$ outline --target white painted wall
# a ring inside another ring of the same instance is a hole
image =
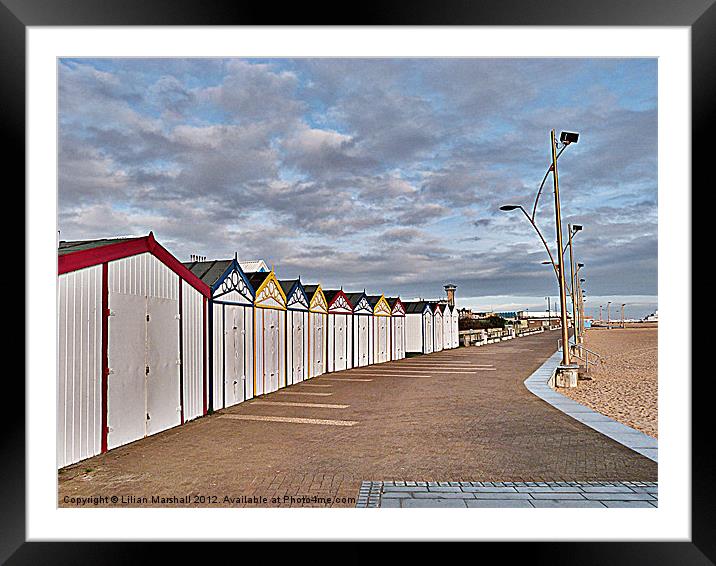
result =
[[[188,421],[203,415],[204,401],[204,296],[193,287],[182,280],[182,344],[183,354],[182,359],[184,420]]]
[[[101,424],[102,316],[101,309],[102,305],[101,288],[102,269],[101,265],[59,275],[57,289],[57,302],[58,308],[57,325],[57,466],[60,468],[101,452]]]

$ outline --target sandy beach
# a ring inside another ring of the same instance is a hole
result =
[[[646,326],[634,326],[623,329],[588,329],[585,339],[585,345],[605,358],[605,363],[599,364],[591,371],[592,381],[580,380],[577,389],[563,389],[559,391],[571,398],[605,415],[656,438],[658,434],[657,379],[657,337],[658,331],[657,324]]]

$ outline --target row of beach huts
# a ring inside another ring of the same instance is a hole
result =
[[[59,468],[159,432],[212,412],[320,375],[404,358],[407,353],[428,353],[458,347],[458,312],[454,305],[454,286],[447,286],[451,301],[403,301],[398,297],[387,297],[305,284],[300,279],[282,280],[261,261],[240,263],[237,258],[207,261],[202,257],[183,264],[155,240],[151,231],[148,236],[58,243],[58,344],[57,463]]]

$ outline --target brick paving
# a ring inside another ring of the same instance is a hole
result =
[[[146,506],[268,506],[355,507],[362,482],[370,477],[389,481],[486,482],[497,480],[516,482],[657,481],[657,464],[564,414],[530,393],[522,383],[555,351],[557,333],[547,332],[510,341],[454,350],[332,374],[310,380],[310,385],[328,385],[329,396],[294,396],[279,392],[260,397],[262,401],[300,401],[301,406],[247,402],[62,469],[59,473],[58,505]],[[451,362],[494,367],[495,371],[456,374],[443,367]],[[309,421],[355,421],[354,426],[330,426]],[[282,421],[221,418],[229,416],[279,417]],[[434,363],[435,369],[420,367],[420,378],[411,375],[415,363]],[[299,383],[286,389],[291,392],[318,391]],[[347,408],[305,407],[312,402],[343,405]],[[360,378],[365,373],[381,374],[367,379]],[[77,499],[95,497],[94,503]]]
[[[456,508],[646,508],[652,509],[658,507],[658,487],[656,482],[426,482],[364,481],[361,486],[356,507],[363,508],[439,508],[443,507]]]

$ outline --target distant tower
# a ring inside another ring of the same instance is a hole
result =
[[[451,308],[455,306],[455,295],[456,285],[452,284],[448,284],[444,286],[447,296],[447,301]]]

